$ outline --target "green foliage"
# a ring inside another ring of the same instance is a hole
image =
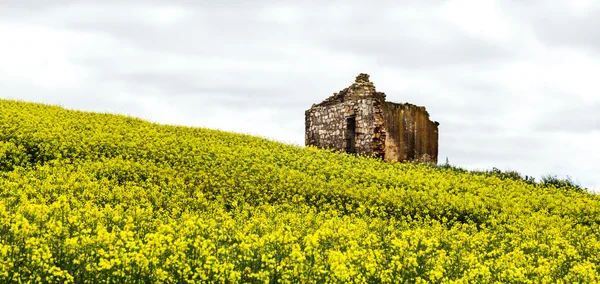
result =
[[[437,165],[435,164],[429,164],[431,167],[444,170],[448,170],[457,173],[470,173],[474,175],[479,175],[489,177],[493,176],[503,180],[507,179],[515,181],[522,181],[529,184],[541,187],[551,187],[577,191],[582,192],[587,192],[587,189],[581,187],[581,185],[574,181],[568,175],[566,179],[561,179],[554,175],[547,174],[541,177],[541,181],[538,183],[535,182],[535,178],[533,176],[523,175],[516,171],[509,170],[503,171],[495,167],[490,170],[473,170],[469,171],[465,169],[450,164],[447,157],[444,164]]]
[[[490,170],[477,170],[471,171],[471,173],[477,175],[481,175],[489,177],[494,176],[499,178],[503,180],[506,179],[517,181],[522,181],[531,184],[535,184],[535,178],[530,176],[523,176],[518,172],[509,170],[505,171],[503,171],[495,167]]]
[[[0,100],[0,282],[165,282],[169,283],[198,282],[270,282],[293,283],[353,282],[389,283],[404,282],[598,282],[600,260],[600,199],[597,195],[564,189],[550,182],[541,187],[517,178],[514,173],[474,174],[451,167],[381,162],[375,159],[286,145],[254,137],[204,129],[158,125],[123,116],[70,111],[45,105]]]
[[[540,185],[545,186],[545,187],[552,186],[557,188],[561,188],[578,191],[586,191],[586,189],[582,188],[581,185],[574,181],[573,181],[571,177],[569,176],[568,175],[566,179],[561,179],[554,175],[547,174],[547,175],[542,176],[541,179]]]

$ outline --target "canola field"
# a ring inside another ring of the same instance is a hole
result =
[[[124,116],[73,111],[53,106],[0,99],[0,283],[345,283],[484,283],[499,282],[522,283],[587,283],[600,281],[600,199],[597,195],[560,188],[535,186],[524,182],[455,172],[424,165],[388,163],[374,159],[282,144],[255,137],[205,129],[159,125]]]

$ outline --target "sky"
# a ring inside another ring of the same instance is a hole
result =
[[[159,123],[202,127],[255,135],[291,144],[304,145],[304,111],[352,83],[358,73],[369,73],[378,91],[386,93],[388,101],[425,105],[433,120],[440,122],[439,161],[470,169],[491,169],[514,170],[529,176],[554,175],[570,178],[593,191],[600,192],[600,20],[600,1],[490,1],[486,0],[356,1],[260,1],[224,0],[218,1],[88,0],[70,1],[0,0],[0,98],[49,103],[72,109],[124,114]]]

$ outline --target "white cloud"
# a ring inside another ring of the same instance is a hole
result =
[[[445,13],[443,16],[451,22],[457,25],[469,34],[473,36],[481,37],[493,41],[504,41],[509,39],[513,33],[511,25],[496,1],[492,0],[453,0],[445,3]]]
[[[37,26],[32,26],[21,24],[0,24],[0,38],[2,38],[2,43],[0,46],[0,73],[3,80],[10,81],[14,81],[38,85],[45,88],[55,88],[67,85],[76,85],[81,76],[81,70],[69,61],[65,45],[65,41],[68,36],[68,32]]]

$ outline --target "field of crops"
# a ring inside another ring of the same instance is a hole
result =
[[[331,282],[384,283],[411,282],[511,282],[515,283],[600,282],[600,198],[596,195],[560,188],[535,186],[521,181],[505,180],[419,165],[382,162],[374,159],[282,144],[259,138],[205,129],[158,125],[129,117],[64,110],[59,107],[0,99],[0,282],[162,282],[173,283],[218,282],[231,283],[246,282],[314,283]]]

